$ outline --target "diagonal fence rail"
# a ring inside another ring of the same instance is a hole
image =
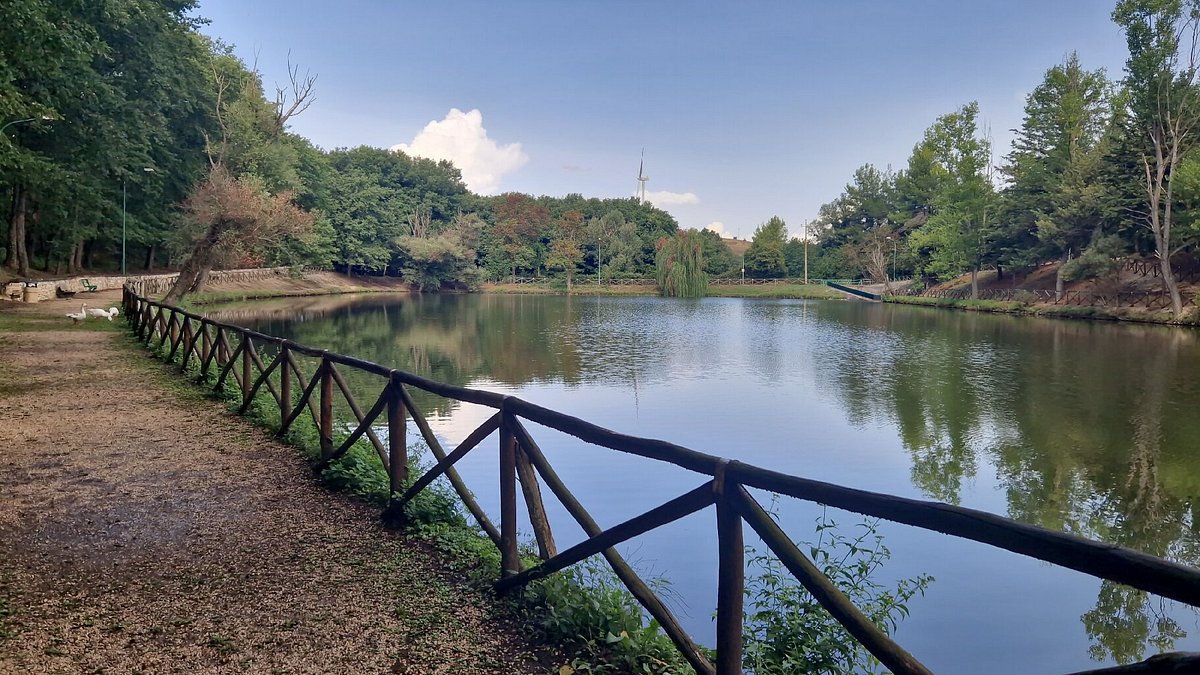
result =
[[[987,544],[1200,607],[1200,570],[1122,547],[1044,529],[973,509],[865,491],[798,477],[702,453],[664,441],[628,436],[510,396],[445,384],[364,360],[322,350],[208,318],[140,296],[127,286],[122,301],[135,336],[145,344],[165,351],[183,375],[194,359],[202,381],[214,376],[217,391],[231,379],[241,394],[240,414],[245,414],[265,387],[278,412],[280,436],[307,413],[318,431],[320,452],[313,469],[323,471],[365,437],[374,448],[388,476],[391,496],[383,514],[388,519],[401,519],[407,504],[438,477],[446,477],[476,523],[501,553],[501,574],[493,586],[501,594],[598,554],[604,557],[623,584],[659,625],[698,674],[725,675],[742,672],[744,570],[743,524],[748,524],[784,566],[855,639],[893,673],[922,674],[931,671],[871,622],[784,532],[748,490],[754,488]],[[564,483],[524,423],[533,422],[597,446],[679,466],[705,477],[697,487],[633,518],[604,530]],[[696,643],[669,609],[617,551],[616,545],[709,507],[714,507],[718,552],[718,574],[715,661]],[[447,453],[411,397],[411,387],[451,400],[484,405],[497,411]],[[481,509],[455,469],[455,464],[498,430],[499,527]],[[559,552],[546,511],[541,488],[543,484],[588,536],[584,541]],[[1175,672],[1200,668],[1200,654],[1173,653],[1155,656],[1138,664],[1088,672]],[[408,486],[406,437],[410,416],[437,462]],[[538,548],[539,564],[524,569],[518,547],[517,489],[522,493]],[[364,412],[340,372],[349,368],[377,377],[381,393]],[[335,445],[335,399],[353,413],[353,432]],[[299,357],[320,359],[310,376],[303,370]],[[275,350],[269,364],[259,353],[265,346]],[[388,427],[386,441],[374,431],[377,424]]]

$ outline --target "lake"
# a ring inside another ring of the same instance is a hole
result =
[[[1177,328],[1003,316],[858,302],[476,295],[407,295],[288,300],[237,306],[209,315],[320,348],[353,355],[449,383],[511,394],[624,433],[667,440],[704,452],[841,485],[957,504],[1121,545],[1194,566],[1200,559],[1200,381],[1200,332]],[[885,583],[926,573],[936,578],[896,633],[897,641],[936,672],[1065,672],[1143,658],[1161,650],[1200,650],[1200,619],[1195,609],[994,548],[885,522],[878,526],[893,557],[874,577]],[[533,424],[529,428],[567,485],[605,528],[700,485],[703,477],[681,469],[595,447]],[[710,508],[627,544],[621,549],[641,571],[668,579],[673,590],[670,606],[699,640],[712,644],[717,563],[713,512]],[[456,444],[494,411],[420,394],[415,398],[448,448]],[[498,514],[495,434],[458,466],[488,513]],[[776,504],[785,529],[795,540],[812,541],[820,507],[788,499]],[[547,508],[561,550],[583,536],[548,493]],[[826,514],[849,532],[862,518],[831,509]],[[350,378],[365,408],[380,390]]]

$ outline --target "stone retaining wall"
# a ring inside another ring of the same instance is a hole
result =
[[[3,288],[3,299],[27,302],[37,302],[56,298],[56,288],[68,292],[87,293],[82,281],[86,279],[99,290],[119,289],[127,282],[136,286],[142,294],[151,295],[165,293],[178,276],[178,272],[152,275],[108,276],[83,276],[67,278],[9,282]],[[212,271],[209,283],[218,284],[225,282],[243,282],[289,274],[292,268],[286,267]]]

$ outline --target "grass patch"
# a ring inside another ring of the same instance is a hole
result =
[[[729,297],[781,299],[845,299],[843,294],[823,284],[772,284],[732,285],[717,285],[709,284],[707,291],[707,297]]]
[[[21,633],[19,624],[15,618],[16,612],[13,606],[13,593],[9,581],[5,577],[0,577],[0,643],[15,638]]]
[[[585,296],[637,296],[658,295],[657,285],[627,285],[595,284],[594,280],[590,283],[581,279],[573,284],[570,295]],[[568,295],[565,281],[548,281],[536,284],[527,283],[523,284],[499,283],[483,284],[478,291],[485,294],[519,294],[542,295]]]

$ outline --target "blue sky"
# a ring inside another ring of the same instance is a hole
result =
[[[415,154],[454,156],[475,191],[631,196],[635,190],[639,154],[645,146],[648,192],[686,228],[722,223],[725,234],[747,236],[772,215],[782,216],[794,234],[845,186],[855,168],[865,163],[902,169],[913,146],[937,116],[975,99],[996,143],[996,162],[1000,162],[1021,119],[1024,97],[1051,67],[1075,49],[1086,68],[1105,68],[1119,79],[1126,54],[1123,37],[1109,17],[1113,3],[1106,0],[952,0],[799,2],[531,1],[446,2],[203,0],[198,14],[212,20],[206,31],[232,44],[248,63],[256,61],[268,88],[285,81],[287,58],[318,75],[316,102],[292,127],[322,147],[403,145]]]

